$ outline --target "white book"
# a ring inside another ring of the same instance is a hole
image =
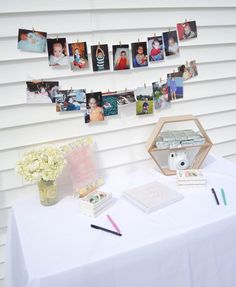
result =
[[[155,181],[150,183],[133,188],[124,192],[124,197],[128,199],[133,204],[138,207],[145,212],[148,213],[152,212],[169,205],[173,203],[182,199],[183,199],[183,195],[174,190],[167,186],[157,181]]]

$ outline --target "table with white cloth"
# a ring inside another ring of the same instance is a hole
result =
[[[124,176],[113,175],[107,178],[105,184],[100,190],[113,193],[116,200],[113,206],[96,218],[90,218],[80,214],[79,201],[71,196],[66,196],[55,205],[50,207],[40,206],[38,194],[15,202],[9,223],[8,233],[6,267],[6,287],[155,287],[236,287],[236,166],[225,159],[209,155],[202,166],[207,178],[207,185],[202,188],[189,188],[181,190],[184,199],[150,214],[144,213],[122,197],[122,192],[133,187],[157,180],[173,187],[177,186],[175,176],[167,177],[160,174],[155,168],[135,171]],[[120,228],[122,233],[121,237],[89,227],[92,223],[112,230],[111,223],[107,220],[106,213],[110,215]],[[217,205],[211,190],[213,186],[218,193],[221,205]],[[219,191],[224,188],[228,204],[224,205]]]

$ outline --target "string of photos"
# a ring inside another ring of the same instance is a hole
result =
[[[132,103],[136,103],[136,115],[152,114],[156,110],[170,107],[171,101],[183,98],[183,82],[192,78],[198,75],[196,60],[192,60],[178,67],[178,70],[168,74],[162,78],[152,83],[152,86],[147,86],[139,87],[134,90],[128,90],[112,92],[109,91],[104,93],[100,91],[86,93],[86,89],[76,89],[60,90],[58,81],[45,81],[41,80],[33,81],[27,81],[27,103],[34,104],[41,103],[55,103],[57,112],[79,111],[84,113],[85,123],[103,121],[106,116],[118,115],[118,106],[123,106]],[[177,29],[164,32],[160,35],[155,34],[151,37],[148,37],[146,42],[138,40],[137,42],[131,43],[131,51],[129,44],[112,45],[112,50],[113,68],[115,71],[131,69],[131,61],[133,68],[147,67],[151,63],[162,61],[167,57],[173,56],[179,54],[179,41],[197,38],[197,30],[196,21],[186,21],[177,25]],[[47,46],[49,66],[57,67],[70,65],[71,69],[76,71],[88,69],[90,65],[88,56],[87,43],[78,41],[73,43],[69,43],[67,48],[66,38],[47,38],[47,33],[33,30],[19,29],[18,38],[18,47],[21,51],[40,52],[45,52]],[[90,46],[93,72],[97,72],[106,70],[110,70],[109,51],[108,44],[99,44]]]

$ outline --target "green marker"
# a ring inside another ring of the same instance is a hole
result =
[[[227,204],[225,193],[223,188],[221,188],[221,192],[224,204],[224,205],[228,205]]]

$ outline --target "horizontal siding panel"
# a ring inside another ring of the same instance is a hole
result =
[[[211,152],[213,152],[213,153],[221,156],[224,157],[228,155],[234,154],[236,150],[236,140],[233,140],[228,142],[226,141],[213,146]]]
[[[54,11],[79,10],[79,11],[84,10],[117,9],[125,9],[156,8],[187,8],[206,7],[204,8],[213,7],[236,7],[234,0],[228,0],[223,2],[219,0],[214,1],[214,3],[203,1],[205,0],[197,0],[199,1],[190,0],[187,2],[183,0],[174,1],[172,0],[168,2],[164,0],[156,2],[155,0],[146,0],[148,1],[136,0],[135,2],[131,0],[121,0],[118,2],[107,0],[94,0],[80,1],[70,0],[65,2],[61,1],[56,5],[45,0],[41,0],[40,2],[32,3],[24,1],[23,2],[20,7],[16,7],[13,2],[4,2],[1,6],[0,13],[27,13],[31,12]]]
[[[236,106],[236,99],[235,95],[226,95],[223,97],[215,97],[214,100],[210,98],[195,100],[194,104],[190,101],[176,101],[172,106],[171,110],[164,110],[159,113],[145,117],[139,117],[135,116],[125,117],[123,114],[122,120],[118,117],[114,117],[106,122],[97,124],[93,126],[91,125],[85,125],[82,118],[78,118],[73,121],[73,127],[81,127],[77,129],[68,129],[68,122],[65,120],[65,130],[62,122],[46,123],[37,124],[37,132],[35,134],[36,126],[25,126],[9,129],[5,129],[1,131],[1,135],[0,150],[8,149],[27,145],[32,145],[45,142],[52,140],[58,140],[62,138],[81,136],[89,134],[94,134],[113,129],[119,128],[124,128],[125,124],[129,123],[134,126],[134,122],[141,124],[143,124],[150,119],[154,122],[161,116],[184,114],[193,114],[198,115],[219,112],[226,110],[230,110]],[[135,115],[135,105],[134,105],[128,109],[128,115]],[[61,131],[63,131],[63,136],[61,132]]]
[[[210,9],[195,8],[194,10],[190,8],[180,9],[138,9],[122,10],[118,9],[90,11],[80,10],[82,11],[63,11],[56,13],[44,12],[46,13],[22,14],[6,14],[0,18],[0,26],[5,28],[0,31],[0,37],[14,36],[19,27],[25,28],[34,26],[36,30],[47,31],[51,34],[70,32],[74,32],[78,33],[88,31],[92,31],[97,32],[105,30],[134,29],[143,28],[143,22],[139,19],[148,19],[145,24],[146,28],[161,27],[174,27],[177,22],[186,20],[186,14],[189,19],[196,19],[199,26],[217,26],[230,25],[236,25],[235,12],[235,7],[218,9],[214,7]],[[79,25],[71,25],[71,23],[77,23],[79,17]],[[60,16],[63,21],[58,21],[58,16]]]
[[[105,130],[101,133],[93,135],[94,142],[96,143],[96,149],[100,151],[106,149],[110,149],[114,148],[118,146],[122,146],[136,143],[137,142],[145,141],[147,139],[147,135],[151,132],[157,119],[147,118],[147,120],[143,121],[141,126],[138,121],[124,122],[119,125],[113,126],[112,130],[109,129]],[[230,110],[228,111],[202,115],[198,116],[201,122],[205,129],[216,129],[223,126],[236,125],[236,110]],[[29,150],[34,148],[34,146],[29,146],[25,148],[19,148],[2,151],[0,153],[0,171],[2,170],[11,169],[15,167],[16,160],[23,156],[24,153]],[[77,137],[71,137],[60,139],[59,138],[57,142],[53,136],[49,142],[49,143],[57,145],[63,145],[76,140]],[[66,124],[70,126],[74,125],[73,120]]]
[[[10,208],[3,208],[5,209],[0,209],[0,228],[5,228],[7,226],[10,213]]]
[[[6,244],[7,232],[7,228],[0,228],[0,245]]]
[[[119,40],[122,43],[129,43],[137,41],[139,39],[146,41],[147,37],[153,36],[155,32],[157,35],[161,35],[164,29],[160,29],[153,27],[155,28],[149,29],[144,28],[136,30],[132,29],[133,30],[113,31],[111,32],[107,31],[103,31],[100,33],[92,34],[94,33],[80,33],[80,35],[74,34],[65,34],[68,43],[70,43],[78,40],[82,41],[86,41],[89,49],[88,50],[90,53],[90,47],[91,43],[97,43],[99,42],[108,44],[111,51],[111,46],[115,44],[119,44]],[[228,27],[198,27],[198,38],[192,41],[181,42],[180,48],[182,51],[182,47],[196,46],[197,47],[204,45],[211,45],[213,46],[225,44],[231,44],[236,43],[236,26]],[[24,51],[16,50],[16,36],[11,38],[2,38],[1,42],[0,51],[0,61],[15,61],[31,59],[47,59],[47,53],[33,53]],[[49,39],[52,36],[48,35]]]
[[[13,203],[15,200],[24,198],[24,197],[32,195],[36,193],[37,191],[37,186],[35,185],[29,185],[22,188],[16,188],[4,191],[0,191],[0,208],[4,208],[11,207]],[[1,237],[1,229],[0,231],[0,239]],[[1,243],[1,238],[0,241]]]
[[[4,245],[0,245],[0,263],[4,262],[5,260],[5,243]],[[1,275],[3,275],[3,270],[1,270],[1,269],[3,266],[3,264],[1,264],[0,267],[0,278],[1,278],[5,277]]]
[[[224,45],[212,46],[210,55],[209,53],[209,47],[205,46],[197,47],[192,46],[190,47],[181,47],[180,56],[172,57],[171,58],[156,64],[150,64],[149,67],[115,72],[111,70],[97,73],[91,71],[92,68],[90,64],[90,69],[77,73],[70,70],[70,68],[63,67],[55,68],[49,67],[47,58],[39,58],[32,61],[28,60],[11,62],[0,62],[0,69],[5,72],[3,73],[0,79],[0,84],[24,82],[27,80],[38,79],[61,79],[75,76],[78,81],[80,76],[83,83],[83,88],[95,90],[96,86],[91,88],[91,77],[95,77],[99,82],[99,78],[103,78],[102,82],[106,82],[100,87],[102,90],[111,89],[119,89],[122,87],[114,86],[113,87],[107,86],[106,78],[111,78],[115,81],[121,82],[124,77],[136,77],[136,83],[137,81],[137,75],[141,73],[145,74],[149,73],[149,79],[147,83],[153,78],[152,74],[159,74],[159,77],[175,69],[176,71],[178,66],[186,62],[186,60],[196,59],[200,69],[200,64],[204,64],[222,61],[233,61],[236,59],[235,52],[236,44],[231,44],[226,46]],[[22,69],[22,64],[24,64],[24,69]],[[13,75],[12,71],[15,71]],[[138,83],[140,84],[140,79]],[[111,59],[111,52],[110,57]]]
[[[225,156],[225,158],[236,164],[236,152],[235,154],[227,156]]]

